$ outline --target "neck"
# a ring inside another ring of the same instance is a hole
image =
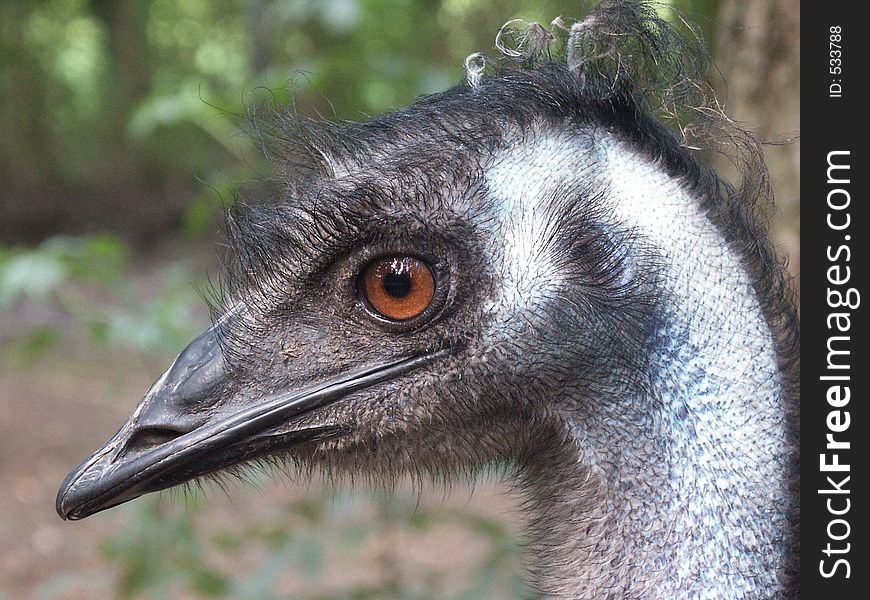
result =
[[[579,417],[565,416],[551,439],[560,440],[545,459],[537,456],[527,481],[535,509],[532,524],[536,561],[548,570],[535,569],[542,590],[556,598],[601,598],[603,590],[618,590],[616,597],[677,598],[713,597],[717,598],[774,597],[772,590],[780,590],[788,545],[785,504],[788,447],[775,362],[769,361],[723,370],[709,364],[703,347],[688,352],[672,349],[675,357],[663,362],[651,385],[602,400],[595,409]],[[731,348],[733,353],[757,348]]]
[[[667,271],[662,296],[668,299],[667,318],[655,333],[648,348],[652,367],[643,378],[619,372],[579,411],[565,412],[552,433],[551,454],[528,465],[527,484],[535,509],[531,525],[538,583],[547,596],[559,598],[617,598],[709,598],[788,597],[785,588],[795,536],[789,530],[789,480],[795,450],[786,421],[788,396],[777,364],[774,337],[763,315],[751,281],[732,252],[686,192],[654,172],[620,171],[620,164],[643,164],[610,152],[616,196],[622,198],[621,218],[645,232],[659,249]],[[649,199],[643,189],[655,189],[659,198]]]

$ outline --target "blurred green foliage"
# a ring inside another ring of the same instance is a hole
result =
[[[356,119],[408,104],[418,95],[439,92],[463,80],[463,58],[475,51],[492,52],[497,29],[512,16],[547,23],[558,14],[568,19],[583,15],[583,0],[144,0],[129,3],[110,0],[4,0],[0,6],[0,197],[0,242],[33,242],[58,233],[111,230],[138,242],[154,240],[187,224],[190,207],[215,209],[222,203],[197,203],[203,183],[232,194],[250,166],[261,162],[244,134],[244,114],[257,88],[274,90],[279,102],[293,102],[301,113],[335,119]],[[716,0],[670,0],[704,25]]]
[[[142,499],[135,508],[137,517],[132,526],[109,539],[104,546],[105,557],[120,569],[115,595],[120,599],[156,599],[173,597],[226,598],[241,600],[267,600],[290,597],[297,598],[349,600],[426,600],[436,598],[455,600],[518,598],[528,595],[528,590],[515,566],[519,542],[498,520],[441,509],[420,508],[414,495],[397,493],[389,498],[364,498],[324,488],[248,523],[205,524],[196,518],[197,509],[207,508],[208,500],[190,495],[186,507],[170,506],[156,498]],[[479,564],[469,566],[467,582],[444,581],[444,573],[428,568],[411,580],[397,568],[399,548],[372,551],[372,541],[399,527],[423,538],[445,522],[458,523],[483,539],[491,550]],[[363,584],[343,583],[322,585],[329,575],[360,561],[378,570],[378,576]],[[242,565],[243,574],[230,578],[220,564]],[[259,561],[251,561],[251,556],[265,556]],[[288,596],[287,587],[297,590]]]
[[[180,348],[206,323],[201,309],[202,299],[194,287],[191,263],[181,259],[162,265],[152,277],[160,283],[146,294],[129,277],[131,248],[118,237],[109,233],[79,237],[55,236],[30,249],[0,250],[0,316],[17,302],[27,302],[54,316],[25,324],[3,351],[31,364],[69,333],[84,334],[91,343],[106,347],[121,347],[145,353],[167,353]]]
[[[128,247],[115,236],[106,234],[82,237],[60,236],[48,239],[35,249],[28,251],[0,251],[0,309],[5,308],[20,296],[43,300],[53,293],[57,293],[69,279],[78,278],[87,281],[94,281],[107,285],[117,284],[121,278],[121,272],[128,259]]]

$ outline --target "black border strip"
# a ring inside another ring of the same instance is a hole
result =
[[[866,514],[870,509],[867,461],[869,431],[867,380],[870,374],[865,357],[868,339],[866,312],[870,297],[866,282],[868,268],[866,239],[870,227],[865,206],[868,201],[866,183],[870,175],[866,149],[870,105],[866,77],[870,63],[867,42],[870,32],[866,20],[858,16],[864,2],[803,2],[801,76],[802,132],[802,221],[801,284],[802,373],[801,434],[801,597],[841,599],[867,598],[870,563],[866,546],[870,545]],[[822,471],[819,456],[824,454],[826,463],[849,464],[849,471]],[[827,435],[849,447],[827,448]],[[838,293],[853,306],[830,306],[839,302]],[[828,177],[829,160],[848,169],[833,169]],[[828,343],[831,347],[850,354],[829,355]],[[844,386],[849,386],[850,399],[846,403]],[[829,359],[842,368],[828,367]],[[838,209],[829,208],[829,196]],[[845,379],[820,379],[836,375]],[[832,313],[849,316],[830,317]],[[839,332],[837,326],[849,328]]]

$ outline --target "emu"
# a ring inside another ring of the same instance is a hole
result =
[[[798,326],[783,267],[777,262],[761,215],[768,197],[756,143],[723,117],[698,76],[703,63],[693,42],[678,35],[643,2],[605,1],[575,24],[507,26],[496,39],[502,57],[469,56],[466,83],[385,116],[354,124],[324,125],[285,112],[259,131],[270,139],[282,189],[277,200],[230,210],[227,229],[232,251],[213,325],[191,343],[151,388],[121,430],[66,478],[57,496],[57,510],[64,519],[79,519],[143,495],[261,460],[284,460],[296,468],[389,481],[401,476],[452,478],[492,465],[506,465],[523,497],[529,528],[529,567],[536,589],[547,598],[733,599],[798,597]],[[726,137],[737,142],[742,184],[734,187],[719,178],[697,147],[719,150]]]

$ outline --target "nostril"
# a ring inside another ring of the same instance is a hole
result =
[[[131,436],[126,445],[126,451],[146,451],[171,441],[179,437],[186,432],[168,427],[152,427],[143,428],[137,431]]]

